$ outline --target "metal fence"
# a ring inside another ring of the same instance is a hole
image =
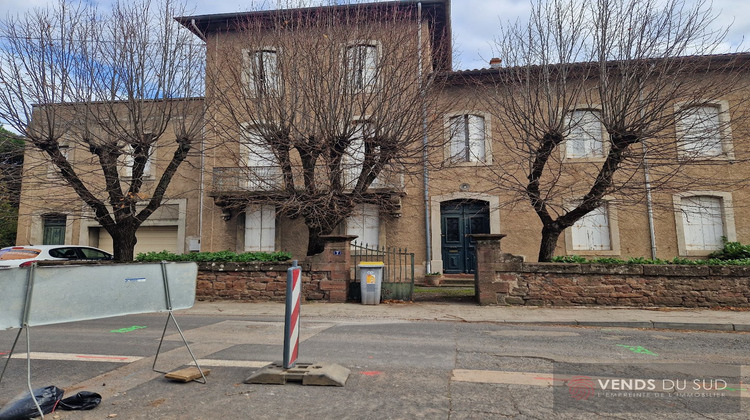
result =
[[[352,300],[361,300],[358,265],[362,262],[380,261],[384,263],[384,267],[381,296],[383,300],[412,300],[414,285],[414,253],[410,253],[405,249],[390,247],[375,247],[356,242],[351,242],[351,258],[352,258],[355,283],[350,284],[348,297]]]

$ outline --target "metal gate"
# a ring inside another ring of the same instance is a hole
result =
[[[354,274],[350,277],[356,280],[349,286],[349,300],[361,301],[361,295],[359,273],[357,268],[360,262],[369,261],[382,261],[384,265],[381,296],[382,300],[398,300],[411,301],[414,288],[414,253],[409,253],[406,249],[381,247],[370,247],[366,244],[351,242],[351,255]]]

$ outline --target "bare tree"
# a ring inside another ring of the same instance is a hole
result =
[[[203,86],[204,50],[202,45],[196,45],[192,35],[173,20],[173,16],[184,14],[184,7],[171,0],[143,0],[115,2],[110,11],[102,13],[89,3],[71,3],[61,0],[57,5],[5,20],[0,27],[0,119],[25,137],[34,159],[27,159],[24,188],[41,188],[45,191],[37,200],[43,200],[58,191],[63,191],[57,199],[58,208],[64,205],[80,214],[79,198],[90,208],[97,222],[112,236],[116,260],[133,260],[136,230],[163,202],[167,189],[181,164],[201,137],[201,102],[188,99],[201,94]],[[51,182],[47,168],[52,168],[65,188],[53,188],[61,182]],[[154,158],[157,145],[159,161]]]
[[[425,145],[427,111],[434,113],[438,105],[434,76],[447,62],[441,62],[441,51],[425,36],[420,46],[418,11],[415,5],[371,5],[283,10],[248,14],[236,27],[236,35],[209,54],[208,87],[217,138],[223,142],[214,152],[234,167],[214,169],[214,183],[240,179],[245,193],[217,197],[217,204],[241,209],[250,204],[274,205],[279,213],[303,219],[308,229],[308,256],[322,251],[321,235],[330,234],[361,203],[375,204],[387,212],[393,212],[401,193],[403,176],[420,171]]]
[[[745,83],[746,54],[716,54],[727,32],[710,30],[715,17],[706,2],[639,0],[554,0],[534,2],[529,22],[505,26],[496,40],[497,51],[503,60],[504,68],[475,73],[474,84],[488,94],[479,95],[501,126],[503,150],[493,176],[497,187],[529,202],[543,224],[538,261],[550,261],[561,233],[604,203],[609,196],[621,203],[644,200],[643,173],[648,170],[653,191],[676,191],[708,185],[738,183],[738,178],[710,179],[694,168],[724,164],[741,158],[733,153],[743,139],[735,135],[734,146],[715,140],[728,130],[728,122],[741,122],[745,99],[732,94]],[[718,105],[732,96],[729,105]]]

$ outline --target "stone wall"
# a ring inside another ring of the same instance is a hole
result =
[[[284,301],[286,294],[287,270],[292,264],[281,265],[277,263],[201,263],[199,267],[197,283],[196,298],[200,300],[231,300],[254,301]],[[302,285],[302,295],[305,300],[328,300],[329,296],[326,292],[320,289],[321,281],[325,281],[326,273],[322,272],[315,273],[310,271],[309,267],[303,266]]]
[[[201,300],[284,301],[286,296],[287,272],[292,263],[203,263],[199,264],[196,298]],[[323,253],[311,257],[299,264],[302,268],[302,299],[307,300],[319,300],[331,302],[346,302],[348,289],[351,263],[349,244],[355,237],[347,236],[328,236],[324,238],[326,245]]]
[[[479,304],[553,306],[590,305],[632,306],[715,307],[729,306],[736,307],[750,307],[750,267],[736,266],[625,265],[533,263],[524,263],[520,257],[502,253],[500,249],[501,235],[485,235],[476,238],[478,265],[476,284]]]

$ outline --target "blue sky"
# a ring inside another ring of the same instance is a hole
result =
[[[486,67],[488,61],[492,56],[491,43],[501,22],[514,21],[518,18],[523,18],[528,15],[528,0],[453,0],[451,13],[454,42],[454,69],[460,70]],[[750,9],[750,0],[714,0],[712,8],[720,15],[716,23],[717,27],[733,25],[727,41],[733,46],[737,46],[750,31]],[[190,7],[194,8],[194,14],[228,13],[249,10],[256,4],[263,3],[267,5],[276,3],[276,1],[228,0],[187,0]],[[34,7],[42,7],[57,0],[0,0],[0,13],[22,13]],[[107,4],[108,0],[102,0],[101,4]]]

